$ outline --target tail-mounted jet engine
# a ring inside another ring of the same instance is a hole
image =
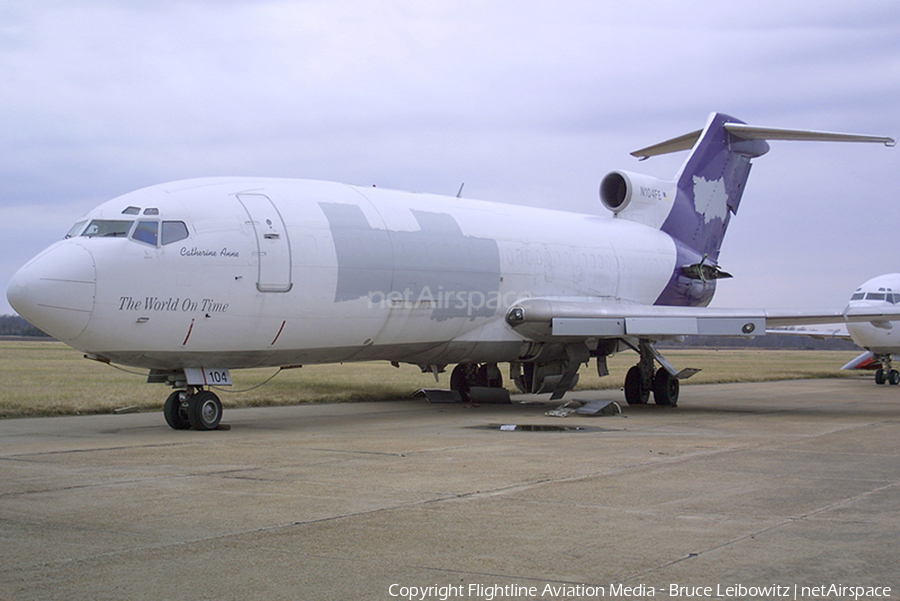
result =
[[[600,185],[600,197],[603,205],[619,217],[642,223],[655,228],[659,228],[668,215],[674,201],[677,187],[674,181],[661,180],[650,176],[623,171],[612,171],[603,178]]]

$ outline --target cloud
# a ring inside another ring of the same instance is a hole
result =
[[[664,157],[636,165],[627,152],[700,127],[710,111],[720,110],[761,125],[900,134],[896,104],[900,83],[900,6],[888,0],[849,5],[796,2],[726,3],[707,1],[686,5],[645,1],[624,3],[516,1],[431,3],[408,1],[156,1],[73,0],[0,6],[0,139],[0,207],[32,207],[54,219],[17,221],[29,234],[3,238],[0,283],[5,284],[15,267],[66,232],[69,223],[108,198],[160,181],[212,175],[251,175],[317,178],[452,194],[464,180],[467,196],[600,213],[596,186],[605,173],[618,167],[671,178],[683,157]],[[867,261],[847,276],[860,282],[882,271],[898,270],[886,248],[893,234],[885,215],[893,217],[889,191],[900,155],[880,148],[774,143],[771,154],[757,161],[743,202],[724,245],[723,263],[754,261],[768,265],[768,273],[787,273],[786,260],[838,266],[848,248],[823,242],[822,228],[835,227]],[[755,277],[727,283],[753,305],[843,301],[836,281],[822,282],[829,294],[769,288]],[[793,240],[769,238],[772,220],[792,224]],[[730,298],[723,283],[717,303]],[[823,207],[843,213],[833,219]]]

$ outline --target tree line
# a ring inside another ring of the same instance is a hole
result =
[[[24,319],[17,315],[0,315],[0,336],[40,337],[49,337],[48,335],[28,322]]]
[[[828,338],[815,338],[808,336],[802,336],[771,334],[749,338],[739,337],[699,336],[687,336],[683,342],[663,342],[658,346],[662,347],[681,348],[687,347],[706,348],[748,348],[794,350],[860,350],[850,339]]]

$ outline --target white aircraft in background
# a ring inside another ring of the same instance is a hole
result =
[[[894,385],[900,384],[900,371],[892,367],[893,355],[900,355],[900,319],[892,317],[887,319],[847,323],[836,329],[807,328],[789,329],[770,329],[769,333],[776,334],[799,335],[818,338],[838,338],[851,340],[866,351],[843,366],[841,370],[862,369],[875,369],[875,382],[880,385],[887,383]],[[896,311],[900,303],[900,272],[878,276],[867,281],[854,291],[848,303],[846,311],[856,313],[860,312],[881,311],[888,313]]]
[[[687,335],[755,336],[766,333],[766,326],[885,319],[882,311],[817,314],[707,308],[719,277],[731,277],[718,267],[719,249],[731,216],[737,212],[752,160],[770,150],[765,139],[876,142],[893,145],[892,138],[754,127],[722,114],[713,114],[701,130],[631,153],[639,158],[693,149],[672,182],[618,170],[603,177],[599,195],[615,218],[464,199],[304,180],[228,178],[199,179],[156,185],[102,203],[72,227],[65,239],[50,246],[15,273],[7,293],[11,306],[31,323],[96,360],[149,369],[148,382],[169,383],[175,390],[166,401],[163,414],[172,428],[213,429],[221,420],[222,405],[209,386],[231,384],[230,369],[373,360],[410,363],[437,374],[454,363],[449,385],[465,399],[477,387],[502,387],[501,362],[510,364],[510,376],[523,392],[550,392],[556,400],[574,385],[579,367],[595,356],[599,374],[606,375],[606,356],[630,347],[641,359],[628,373],[623,387],[629,404],[647,404],[651,391],[657,405],[676,405],[680,381],[698,370],[676,370],[655,348],[656,341]]]

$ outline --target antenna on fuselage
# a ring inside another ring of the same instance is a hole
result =
[[[462,192],[465,184],[463,181],[460,186],[458,191],[456,195],[457,198],[461,198]]]

